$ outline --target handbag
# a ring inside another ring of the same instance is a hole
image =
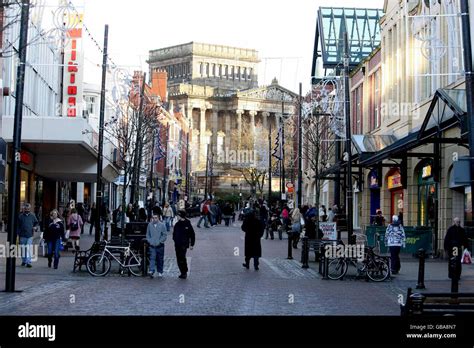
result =
[[[471,264],[472,262],[472,258],[470,253],[466,248],[463,253],[462,260],[460,261],[464,264]]]
[[[303,217],[302,218],[301,216],[300,221],[301,226],[304,226],[305,225],[305,221]]]

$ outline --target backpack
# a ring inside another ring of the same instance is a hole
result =
[[[79,229],[79,225],[78,221],[73,221],[70,225],[70,229],[73,230],[74,230],[74,231]]]

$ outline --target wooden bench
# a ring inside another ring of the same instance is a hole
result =
[[[80,271],[82,270],[82,266],[86,266],[88,258],[92,255],[100,252],[104,245],[102,242],[94,242],[92,246],[87,250],[83,250],[73,251],[75,256],[74,259],[73,269],[73,273],[75,273],[77,269]]]
[[[406,303],[400,305],[401,309],[401,315],[406,317],[411,316],[430,316],[453,315],[460,316],[467,315],[472,316],[474,313],[474,293],[413,293],[411,288],[408,288]]]

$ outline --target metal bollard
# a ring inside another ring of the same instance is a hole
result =
[[[293,260],[292,253],[292,232],[291,232],[289,233],[288,234],[288,255],[287,259],[291,260],[292,258]]]
[[[425,267],[425,260],[426,256],[425,251],[422,247],[418,252],[419,258],[419,264],[418,281],[418,285],[417,283],[416,289],[425,289],[424,281]]]
[[[423,313],[423,305],[425,298],[425,296],[420,293],[415,293],[410,296],[410,298],[412,303],[413,313],[414,314],[416,315],[417,314],[419,315]]]
[[[309,268],[308,262],[309,258],[309,247],[308,236],[307,238],[306,236],[302,238],[302,268],[306,269]]]
[[[459,283],[458,285],[459,279],[459,263],[458,256],[452,256],[449,261],[449,275],[451,279],[451,292],[453,293],[457,293],[459,289]]]
[[[328,268],[329,260],[324,254],[323,271],[323,279],[329,279],[328,274]]]
[[[143,262],[142,276],[145,277],[147,276],[147,244],[145,241],[143,244],[143,257],[142,264]]]

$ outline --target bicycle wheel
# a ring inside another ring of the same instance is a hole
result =
[[[338,258],[333,260],[329,262],[328,269],[328,277],[331,279],[336,280],[340,279],[346,274],[348,266],[346,260],[342,258]]]
[[[389,277],[390,272],[389,268],[389,264],[386,260],[382,259],[375,259],[368,265],[367,270],[367,276],[373,281],[377,282],[381,282],[385,280]]]
[[[127,267],[134,276],[141,276],[142,274],[143,258],[139,255],[133,255],[128,258],[127,263]]]
[[[87,261],[87,269],[90,275],[98,277],[99,276],[104,276],[108,274],[110,270],[111,266],[111,262],[109,258],[105,255],[101,254],[95,254],[90,257]]]

